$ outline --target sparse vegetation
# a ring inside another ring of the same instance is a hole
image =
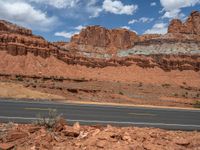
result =
[[[178,94],[176,93],[173,94],[175,95],[173,96],[178,97]]]
[[[196,108],[200,108],[200,100],[197,100],[194,104],[195,109]]]
[[[61,115],[58,115],[57,111],[54,109],[49,109],[48,116],[44,116],[38,115],[37,119],[38,118],[34,123],[41,126],[45,126],[45,127],[50,129],[54,127],[57,122],[61,119]]]
[[[119,93],[120,95],[124,95],[124,94],[121,90]]]
[[[138,86],[138,87],[142,87],[143,85],[141,81]]]
[[[167,88],[171,86],[172,85],[165,83],[167,84],[162,84],[162,87],[166,87]]]
[[[196,96],[198,99],[200,97],[200,93],[197,93]]]
[[[23,78],[20,76],[16,76],[16,79],[19,81],[23,81]]]

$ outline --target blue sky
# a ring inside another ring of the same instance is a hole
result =
[[[34,33],[40,35],[44,36],[47,40],[52,41],[68,41],[73,34],[79,33],[82,28],[89,25],[99,25],[103,26],[107,28],[127,28],[131,30],[135,31],[139,34],[150,33],[158,33],[162,34],[166,33],[168,25],[171,19],[178,18],[184,21],[192,10],[199,10],[200,6],[200,0],[0,0],[0,19],[5,19],[18,24],[32,29]]]

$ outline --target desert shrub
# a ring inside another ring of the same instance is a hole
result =
[[[178,97],[178,94],[176,93],[173,95],[176,97]]]
[[[197,100],[194,104],[195,109],[196,108],[200,108],[200,100]]]
[[[143,85],[141,81],[138,86],[138,87],[142,87]]]
[[[49,129],[54,127],[57,122],[61,119],[61,115],[58,115],[57,111],[54,109],[49,109],[48,116],[41,116],[40,113],[37,117],[37,119],[34,123],[34,124],[42,126],[45,126],[46,128],[50,128]]]
[[[162,87],[170,87],[172,85],[168,84],[162,84]]]
[[[124,94],[121,90],[119,93],[120,95],[124,95]]]
[[[16,80],[21,81],[23,81],[23,78],[20,76],[16,76]]]
[[[200,96],[199,92],[198,94],[197,92],[196,97],[199,98]]]

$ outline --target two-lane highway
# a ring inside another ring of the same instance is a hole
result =
[[[54,102],[42,101],[44,102],[38,101],[28,101],[0,100],[0,122],[7,122],[11,121],[19,123],[28,123],[32,122],[38,118],[36,117],[40,114],[42,116],[48,116],[49,110],[54,109],[52,110],[57,110],[57,114],[62,114],[63,117],[66,118],[69,123],[79,122],[82,124],[90,124],[88,125],[97,124],[112,124],[124,126],[130,126],[151,127],[155,127],[167,129],[190,130],[200,130],[200,110],[175,109],[159,108],[134,107],[124,106],[112,106],[104,105],[82,104],[62,103]]]

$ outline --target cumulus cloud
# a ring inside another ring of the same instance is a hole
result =
[[[74,29],[79,31],[85,28],[85,26],[80,25],[74,28]]]
[[[58,32],[57,32],[53,35],[63,37],[69,39],[74,35],[77,34],[79,34],[80,31],[86,27],[81,25],[80,25],[78,26],[73,28],[73,31],[69,32],[64,31]]]
[[[57,32],[53,35],[63,37],[68,39],[72,37],[74,35],[80,33],[78,32],[69,32],[64,31],[60,32]]]
[[[22,1],[11,1],[13,0],[8,1],[4,1],[0,0],[0,17],[3,19],[9,20],[11,21],[27,27],[34,28],[32,29],[40,30],[44,31],[48,29],[56,22],[57,22],[57,18],[55,17],[51,17],[47,16],[47,14],[38,9],[35,9],[34,7],[27,3]]]
[[[156,2],[153,2],[149,5],[152,6],[156,6],[157,5]]]
[[[129,30],[130,30],[132,29],[128,26],[121,26],[123,27],[119,27],[121,28]]]
[[[179,9],[174,9],[176,10],[166,11],[162,17],[163,18],[180,18],[181,19],[185,17],[185,14],[181,13],[181,10]]]
[[[133,19],[129,21],[128,24],[133,24],[138,22],[138,20],[137,19]]]
[[[181,12],[181,8],[193,6],[200,3],[200,0],[160,0],[160,2],[163,7],[165,12],[163,16],[161,17],[164,18],[178,18],[182,19],[185,15],[182,13]]]
[[[166,11],[169,11],[182,8],[184,7],[188,7],[196,5],[198,3],[200,3],[200,0],[160,0],[161,5],[163,6]]]
[[[167,24],[165,23],[157,23],[150,29],[146,30],[144,34],[163,34],[167,33]]]
[[[97,4],[97,0],[89,0],[86,7],[87,12],[90,13],[89,19],[90,18],[95,18],[99,16],[99,14],[104,10],[102,8],[96,5]]]
[[[80,0],[29,0],[27,1],[38,3],[49,5],[54,7],[57,8],[61,9],[62,8],[72,8],[76,6],[77,6],[77,5]]]
[[[116,14],[121,14],[132,15],[138,8],[138,6],[136,5],[124,5],[121,1],[117,0],[104,0],[103,5],[104,6],[102,6],[105,11],[108,12]]]
[[[101,6],[97,6],[96,3],[97,5],[98,0],[87,0],[87,2],[79,0],[27,0],[34,3],[36,3],[46,5],[48,5],[54,7],[58,9],[63,9],[68,10],[68,16],[72,17],[76,17],[84,15],[82,14],[88,15],[89,18],[94,18],[99,16],[99,15],[103,10]]]
[[[137,35],[137,31],[136,31],[132,29],[128,26],[124,26],[120,27],[120,28],[129,30],[135,32]]]
[[[155,19],[153,18],[141,17],[141,18],[137,20],[138,19],[133,19],[128,22],[128,24],[132,24],[141,22],[144,23],[148,23],[153,21]]]

